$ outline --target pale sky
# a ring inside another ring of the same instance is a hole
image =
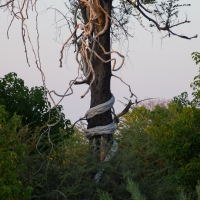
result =
[[[132,28],[134,28],[131,33],[135,36],[122,44],[113,44],[113,49],[120,51],[123,55],[127,54],[126,59],[126,63],[121,70],[115,73],[118,76],[131,85],[133,92],[137,95],[139,99],[148,98],[148,97],[170,99],[184,91],[191,93],[190,84],[193,80],[194,76],[198,74],[198,69],[191,57],[191,53],[195,51],[200,52],[200,0],[190,0],[191,7],[186,7],[182,9],[181,19],[185,20],[184,13],[192,23],[183,25],[175,29],[177,33],[192,36],[198,34],[199,36],[197,39],[187,40],[172,36],[161,40],[162,35],[155,29],[153,35],[143,29],[138,22],[133,20]],[[61,40],[65,41],[70,35],[69,31],[65,27],[60,34],[54,25],[55,13],[52,9],[47,12],[39,12],[40,49],[42,68],[45,74],[47,89],[54,90],[59,94],[63,94],[67,88],[69,81],[76,76],[77,66],[75,59],[74,48],[66,53],[65,62],[62,69],[59,66],[59,54],[62,44],[55,41],[59,34]],[[16,20],[11,27],[9,34],[10,38],[8,41],[6,33],[10,20],[8,13],[0,9],[0,65],[0,78],[10,72],[16,72],[19,78],[23,79],[28,87],[39,86],[43,85],[40,73],[36,67],[34,61],[30,47],[28,47],[29,56],[31,67],[27,66],[20,30],[20,21]],[[64,108],[64,112],[67,118],[73,122],[84,116],[89,108],[90,102],[90,93],[83,99],[79,99],[88,87],[85,85],[81,86],[74,86],[74,95],[64,98],[61,104]],[[129,98],[130,95],[127,87],[118,80],[112,80],[111,85],[112,92],[116,99],[115,108],[116,112],[120,112],[124,107],[118,100],[126,102],[123,97]],[[63,1],[47,0],[40,0],[38,6],[38,10],[41,11],[51,5],[67,13],[66,9],[63,5]],[[34,13],[32,11],[27,22],[34,46],[36,39],[34,17]],[[179,2],[188,3],[186,0],[182,0]],[[148,23],[144,19],[144,24]],[[58,102],[58,97],[54,99]]]

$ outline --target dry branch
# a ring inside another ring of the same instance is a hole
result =
[[[2,5],[0,5],[0,8],[5,7],[12,3],[13,2],[15,1],[13,0],[11,0],[6,3]]]
[[[154,98],[149,98],[138,101],[137,102],[137,97],[135,101],[136,102],[132,102],[132,100],[129,100],[128,104],[126,106],[120,113],[116,115],[117,119],[115,119],[116,124],[118,120],[119,122],[119,118],[126,114],[127,113],[128,113],[131,108],[131,106],[135,104],[136,106],[139,102],[140,103],[147,100],[156,99]]]

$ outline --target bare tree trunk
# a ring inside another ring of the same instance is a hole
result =
[[[111,62],[105,63],[98,58],[94,54],[94,58],[92,63],[95,75],[95,79],[91,86],[91,103],[90,108],[106,102],[111,98],[110,84],[111,76]],[[109,147],[112,142],[112,134],[104,134],[103,132],[101,136],[94,136],[90,138],[90,142],[93,143],[95,151],[100,153],[99,157],[101,162],[104,160],[106,153],[106,149],[109,149]],[[110,124],[113,120],[112,121],[111,109],[101,114],[95,116],[88,120],[88,129],[98,126],[102,126]],[[103,29],[105,25],[105,14],[99,8],[97,4],[98,0],[96,0],[94,9],[98,16],[96,23],[93,30],[95,35]],[[107,29],[104,34],[99,37],[98,40],[107,52],[110,51],[110,21]],[[105,55],[104,53],[97,43],[94,50],[99,56],[105,60],[109,60],[111,55]],[[112,0],[105,1],[101,0],[99,4],[103,6],[101,7],[106,7],[106,11],[110,16],[111,10]],[[104,1],[106,3],[103,5]]]

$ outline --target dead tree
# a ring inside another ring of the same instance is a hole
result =
[[[76,84],[87,83],[91,92],[91,103],[90,108],[94,109],[97,106],[107,102],[112,99],[112,94],[110,90],[110,83],[111,77],[115,77],[114,72],[118,70],[123,66],[124,58],[119,52],[113,51],[111,50],[110,37],[115,36],[114,28],[122,28],[125,35],[131,34],[125,27],[127,16],[134,15],[139,21],[141,15],[151,22],[151,26],[155,26],[160,31],[166,31],[170,37],[170,34],[187,39],[191,39],[195,37],[189,37],[172,32],[173,27],[189,22],[187,19],[182,22],[175,22],[174,17],[176,18],[178,5],[174,5],[176,1],[172,0],[167,3],[161,3],[160,5],[154,4],[154,1],[149,1],[143,2],[139,0],[132,1],[126,0],[121,1],[119,7],[114,7],[111,0],[93,0],[89,1],[85,0],[81,0],[77,1],[72,1],[71,4],[74,16],[74,19],[77,19],[77,12],[80,11],[79,16],[82,20],[81,26],[74,22],[75,31],[78,25],[84,31],[78,36],[76,36],[76,31],[73,33],[75,43],[77,44],[77,52],[81,58],[79,63],[86,78],[83,82],[73,82]],[[94,149],[98,150],[100,161],[104,160],[113,141],[112,136],[112,132],[114,132],[114,127],[111,106],[106,109],[90,117],[86,114],[88,125],[87,136],[94,145]],[[120,56],[122,61],[119,66],[115,66],[115,60],[111,58],[112,53],[116,53]],[[122,14],[116,13],[116,9],[121,9]],[[129,109],[132,102],[130,101],[125,110]],[[118,117],[114,114],[115,122],[118,122]],[[117,116],[121,116],[125,113],[124,111]],[[134,94],[130,91],[132,96]]]

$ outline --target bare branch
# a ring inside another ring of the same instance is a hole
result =
[[[175,33],[170,30],[169,31],[170,33],[181,38],[190,40],[191,39],[199,37],[197,36],[199,35],[191,36],[193,37],[188,37],[183,35],[179,35]]]
[[[62,67],[62,65],[63,53],[65,46],[73,36],[78,28],[80,26],[78,25],[77,25],[74,30],[70,37],[69,37],[63,45],[60,52],[60,57],[59,62],[60,60],[60,67]]]
[[[126,114],[127,113],[128,113],[132,105],[135,105],[133,104],[137,105],[137,104],[147,100],[154,99],[156,98],[149,98],[145,99],[142,100],[138,101],[137,102],[137,98],[135,102],[132,102],[130,99],[127,105],[126,106],[123,111],[118,114],[117,113],[117,118],[119,118]]]
[[[11,3],[15,1],[13,0],[11,0],[6,3],[7,4],[0,5],[0,8],[7,6]]]
[[[152,10],[150,10],[145,8],[140,2],[140,0],[135,0],[133,3],[131,0],[127,0],[127,2],[134,6],[144,17],[155,25],[159,31],[167,31],[171,33],[176,36],[181,37],[179,38],[189,39],[189,40],[197,37],[197,35],[193,36],[194,37],[189,37],[178,34],[175,33],[171,31],[171,28],[187,23],[190,23],[190,21],[186,20],[184,22],[178,23],[174,25],[170,25],[170,19],[172,15],[168,14],[170,13],[168,12],[167,18],[165,22],[165,26],[161,26],[157,21],[150,17],[144,12],[154,15],[162,13],[158,11],[158,9],[150,11]],[[170,10],[172,7],[171,5]]]
[[[133,96],[137,97],[136,98],[138,97],[134,94],[133,93],[131,90],[130,84],[129,86],[127,83],[126,83],[119,77],[113,74],[111,75],[119,79],[120,81],[121,79],[121,83],[122,82],[129,87],[129,90],[131,94],[130,98]]]
[[[128,113],[129,110],[134,103],[133,104],[131,100],[130,100],[124,109],[121,113],[117,114],[118,119],[119,118],[127,113]]]

